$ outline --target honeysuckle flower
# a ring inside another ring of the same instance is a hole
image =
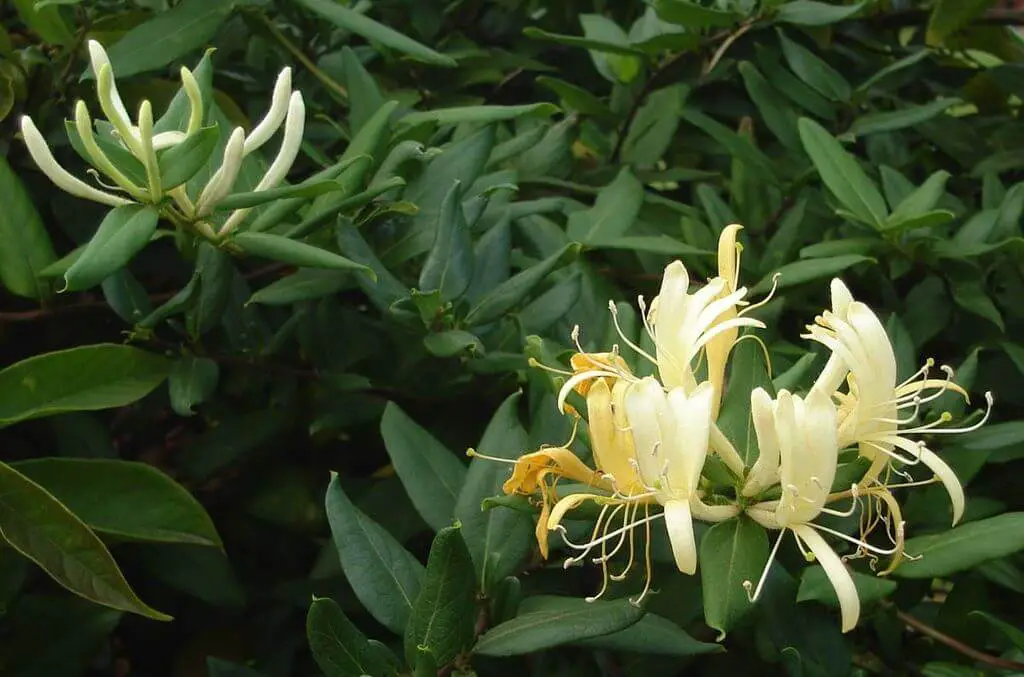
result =
[[[850,631],[857,623],[860,604],[853,581],[842,560],[818,531],[822,531],[856,543],[861,547],[879,550],[842,533],[812,522],[822,513],[843,514],[826,508],[837,467],[838,449],[836,408],[827,395],[813,391],[804,399],[783,390],[771,405],[771,417],[764,416],[763,401],[760,405],[762,416],[756,429],[759,447],[764,458],[769,460],[778,459],[778,476],[782,491],[780,499],[756,504],[747,508],[747,515],[766,528],[780,530],[763,573],[756,587],[749,581],[744,582],[752,601],[758,597],[780,545],[787,531],[793,534],[801,551],[810,553],[822,566],[840,601],[843,632]]]
[[[80,100],[75,106],[75,126],[95,176],[104,175],[113,184],[100,183],[106,190],[96,188],[76,178],[57,163],[44,139],[29,117],[21,118],[22,133],[31,156],[43,172],[59,187],[74,195],[116,207],[136,203],[156,205],[174,224],[188,226],[210,240],[221,241],[239,226],[250,212],[249,208],[236,209],[224,217],[213,216],[219,204],[232,192],[245,157],[265,145],[283,125],[284,131],[281,146],[264,175],[252,190],[258,192],[271,190],[282,182],[297,157],[304,132],[305,108],[301,93],[292,91],[291,68],[284,68],[276,79],[270,107],[261,121],[247,135],[240,126],[230,133],[218,168],[193,200],[183,185],[167,185],[160,171],[158,153],[183,142],[202,128],[204,104],[200,88],[192,72],[183,67],[180,72],[183,91],[190,106],[186,128],[155,133],[152,104],[148,101],[141,102],[136,120],[132,120],[118,90],[109,56],[98,42],[89,40],[90,63],[96,78],[97,98],[116,139],[145,168],[145,185],[137,185],[108,156],[96,139],[88,106]],[[124,191],[126,198],[111,191]]]
[[[969,432],[983,425],[991,412],[992,396],[986,392],[986,412],[980,421],[969,427],[957,428],[941,427],[952,418],[945,412],[931,423],[917,423],[921,405],[933,401],[947,391],[953,391],[967,398],[967,393],[952,381],[952,370],[945,366],[946,379],[928,378],[933,364],[931,360],[904,382],[898,384],[895,353],[882,322],[866,304],[856,301],[841,281],[832,280],[832,310],[823,312],[809,328],[807,337],[828,347],[833,353],[813,388],[815,392],[833,397],[839,404],[838,442],[841,449],[856,444],[861,456],[872,462],[860,483],[862,489],[878,481],[885,471],[893,468],[893,462],[906,465],[924,463],[941,482],[951,498],[954,525],[962,518],[964,506],[963,489],[954,471],[921,440],[910,437],[925,434],[947,434]],[[838,388],[844,377],[848,382],[847,392],[840,392]]]

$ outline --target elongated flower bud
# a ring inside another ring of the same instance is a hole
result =
[[[58,187],[72,195],[111,206],[116,207],[132,204],[130,200],[104,192],[91,186],[69,173],[57,162],[41,134],[29,116],[23,116],[21,120],[21,130],[28,150],[34,161],[43,173]]]
[[[197,81],[191,71],[186,67],[182,66],[180,72],[183,88],[190,104],[190,113],[185,135],[191,135],[197,132],[202,125],[203,119],[203,104],[201,91]]]
[[[98,145],[93,132],[92,122],[87,106],[84,101],[78,101],[75,108],[75,117],[76,129],[92,164],[137,200],[143,202],[147,201],[148,196],[143,188],[135,184],[119,170]]]
[[[153,117],[151,104],[147,99],[141,103],[138,117],[139,127],[140,158],[145,166],[151,196],[154,201],[159,199],[162,193],[161,178],[158,163],[153,144]]]
[[[225,147],[221,165],[208,182],[201,193],[196,204],[196,216],[203,217],[209,215],[220,201],[229,194],[238,176],[242,164],[245,135],[243,128],[238,127],[232,133]]]
[[[99,84],[100,72],[107,68],[110,72],[110,80],[107,86],[109,103],[111,111],[109,113],[105,107],[104,112],[110,121],[117,127],[119,122],[126,127],[131,127],[130,117],[116,87],[113,76],[112,66],[108,56],[100,43],[94,40],[88,40],[88,46],[93,73]]]
[[[284,133],[280,149],[264,176],[253,190],[257,192],[269,190],[275,187],[284,179],[298,154],[301,145],[305,119],[305,107],[301,92],[294,92],[290,98]],[[245,218],[250,209],[239,209],[232,213],[220,230],[220,235],[223,236],[233,231]]]
[[[130,119],[125,113],[122,117],[123,102],[121,102],[114,83],[113,74],[109,64],[104,64],[97,73],[97,97],[104,114],[120,136],[124,144],[134,155],[141,156],[141,147],[139,137],[139,131],[131,125]]]
[[[248,155],[262,146],[273,136],[284,121],[289,112],[291,93],[291,69],[286,67],[280,73],[275,84],[271,105],[265,116],[245,139],[244,155]]]

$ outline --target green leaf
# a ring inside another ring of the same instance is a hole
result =
[[[825,26],[840,22],[857,14],[864,6],[865,2],[860,2],[850,5],[835,5],[813,0],[793,0],[782,5],[775,14],[776,20],[780,22],[803,26]]]
[[[733,444],[748,468],[758,457],[758,444],[750,412],[750,394],[756,387],[763,387],[771,396],[775,395],[762,346],[755,341],[747,340],[738,343],[732,350],[729,360],[728,386],[723,397],[722,408],[717,420],[718,426]]]
[[[746,89],[761,114],[768,129],[788,148],[792,150],[801,148],[797,127],[797,114],[785,99],[752,63],[745,61],[739,64],[738,68]]]
[[[0,494],[4,499],[0,504],[0,534],[10,545],[44,569],[54,580],[75,594],[105,606],[142,615],[157,620],[171,620],[171,617],[149,607],[139,599],[129,586],[110,553],[96,535],[79,519],[42,487],[6,464],[0,463]]]
[[[434,123],[440,126],[454,125],[466,123],[487,124],[524,117],[548,117],[559,111],[557,107],[549,102],[509,106],[473,106],[450,108],[440,108],[427,111],[412,112],[399,119],[399,128],[406,128],[425,123]]]
[[[65,273],[65,291],[79,291],[96,286],[116,271],[127,265],[135,255],[147,245],[156,231],[159,219],[159,211],[153,206],[129,205],[112,209],[103,220],[81,254]]]
[[[590,50],[589,54],[598,72],[608,81],[614,83],[631,83],[639,75],[642,64],[640,57],[611,53],[606,49]],[[623,29],[612,19],[601,14],[579,14],[579,20],[586,39],[595,41],[604,45],[629,45],[629,38]]]
[[[326,677],[360,677],[364,675],[383,676],[397,674],[395,658],[385,646],[370,641],[346,616],[339,605],[332,599],[314,597],[307,615],[306,631],[310,649],[314,659]]]
[[[958,278],[949,285],[955,303],[966,310],[988,320],[1005,333],[1005,324],[998,308],[987,292],[981,278]]]
[[[74,43],[75,37],[73,32],[63,19],[60,13],[60,8],[55,6],[39,7],[37,0],[13,0],[13,5],[23,22],[46,42],[68,47]]]
[[[778,290],[815,280],[831,277],[853,266],[863,262],[874,261],[872,258],[858,254],[846,254],[830,257],[809,259],[797,261],[783,266],[776,272],[764,278],[751,288],[751,293],[763,293],[771,289],[774,275],[778,275]]]
[[[698,111],[685,106],[680,114],[683,119],[697,127],[710,136],[725,148],[728,155],[741,162],[758,178],[768,183],[775,184],[779,183],[779,175],[768,158],[746,137],[742,136],[708,116]]]
[[[326,497],[326,509],[334,543],[339,555],[342,568],[358,599],[376,620],[397,634],[403,634],[425,573],[422,565],[383,528],[354,506],[341,488],[337,475],[333,473]]]
[[[690,89],[684,83],[664,87],[651,93],[633,118],[621,148],[621,158],[624,163],[635,167],[656,168],[670,147],[679,125],[679,115]]]
[[[121,269],[105,279],[101,285],[104,298],[113,311],[124,321],[133,325],[147,315],[152,312],[152,305],[145,289],[128,269]]]
[[[131,29],[116,43],[107,50],[115,76],[121,78],[158,69],[208,44],[220,26],[231,13],[236,0],[183,0],[170,9],[156,13],[153,17]]]
[[[579,274],[573,273],[568,277],[554,285],[528,305],[517,315],[521,324],[523,335],[539,335],[569,315],[577,305],[581,295],[581,283]]]
[[[630,57],[644,57],[643,51],[627,43],[607,41],[586,37],[553,33],[531,26],[523,29],[523,35],[533,39],[556,43],[572,47],[578,47],[594,52],[620,55]],[[537,79],[539,85],[542,78]],[[576,87],[574,84],[569,87]]]
[[[221,540],[212,521],[200,503],[180,485],[159,470],[145,463],[107,459],[45,458],[19,462],[13,465],[16,470],[42,487],[93,530],[119,538],[153,543],[187,543],[199,545],[221,547]]]
[[[404,413],[396,403],[388,402],[381,419],[380,432],[390,459],[413,504],[428,525],[437,532],[452,522],[459,493],[466,479],[467,468],[451,451]]]
[[[0,428],[20,421],[72,411],[90,411],[124,406],[139,400],[158,386],[168,375],[171,362],[155,354],[126,345],[97,344],[40,354],[9,366],[0,371]]]
[[[481,636],[473,650],[474,654],[489,656],[506,656],[527,654],[560,645],[618,632],[638,622],[644,614],[643,610],[626,599],[607,601],[588,602],[582,599],[547,596],[525,599],[517,617],[493,627]]]
[[[355,11],[330,0],[295,0],[300,4],[341,28],[361,36],[368,40],[385,46],[407,55],[415,60],[442,67],[453,67],[457,65],[454,59],[439,53],[412,39],[386,26]]]
[[[351,187],[342,181],[333,179],[307,181],[293,185],[288,185],[268,190],[239,193],[232,194],[226,197],[214,207],[215,211],[230,211],[242,208],[249,208],[281,200],[302,198],[298,204],[303,204],[311,198],[340,191],[348,192]],[[331,172],[341,173],[355,162],[365,161],[370,156],[357,156],[356,158],[331,168]],[[262,230],[266,227],[258,228],[250,227],[249,230]]]
[[[973,611],[968,615],[982,617],[986,622],[1012,642],[1017,649],[1024,650],[1024,631],[1019,627],[1001,620],[990,614],[983,611]]]
[[[796,602],[817,601],[834,608],[839,608],[839,601],[834,589],[825,572],[821,566],[808,566],[803,571]],[[884,598],[893,593],[898,588],[898,583],[892,579],[850,571],[859,597],[862,603],[866,605]]]
[[[784,58],[790,68],[798,78],[827,99],[839,102],[846,101],[850,98],[852,91],[850,85],[842,75],[814,53],[800,44],[788,38],[783,32],[779,30],[778,34]]]
[[[516,274],[496,287],[476,303],[467,314],[465,320],[466,326],[477,326],[489,323],[502,317],[510,310],[523,301],[532,290],[547,278],[550,273],[575,258],[579,251],[579,245],[571,244],[563,247],[553,255],[531,267]]]
[[[301,268],[293,274],[286,276],[255,292],[246,302],[267,305],[290,305],[298,302],[318,299],[333,295],[344,289],[349,280],[347,273],[338,270],[309,268]]]
[[[949,172],[941,170],[934,173],[920,186],[915,189],[896,205],[887,221],[886,227],[912,217],[918,217],[934,209],[944,194],[946,184],[950,176]]]
[[[387,311],[394,302],[409,295],[410,289],[400,281],[382,264],[356,227],[341,221],[337,229],[338,248],[353,260],[372,269],[376,276],[376,283],[362,276],[357,278],[357,283],[370,300],[382,311]]]
[[[928,49],[917,49],[906,56],[890,63],[868,78],[856,88],[858,92],[866,92],[889,76],[910,67],[927,58],[933,53]]]
[[[219,127],[212,125],[201,129],[188,137],[182,142],[171,147],[160,153],[158,163],[162,188],[166,191],[186,183],[190,179],[206,165],[218,143],[219,137]]]
[[[465,292],[472,278],[473,268],[473,250],[469,232],[462,206],[462,191],[459,183],[455,182],[451,186],[438,214],[438,219],[434,228],[435,238],[434,243],[423,265],[419,278],[419,290],[424,291],[439,290],[442,301],[449,301],[457,299]]]
[[[353,134],[357,134],[384,104],[385,100],[375,80],[367,71],[354,51],[346,46],[341,50],[344,69],[344,81],[349,91],[349,109],[348,122]]]
[[[960,99],[950,97],[938,99],[929,103],[890,111],[868,113],[854,120],[847,133],[855,137],[863,136],[881,132],[889,132],[907,128],[915,127],[943,113],[952,106],[961,103]]]
[[[905,549],[908,554],[915,556],[915,560],[906,560],[893,572],[894,576],[917,579],[941,577],[969,569],[983,562],[1012,554],[1024,549],[1024,512],[1009,512],[997,516],[961,525],[943,533],[914,537],[906,541]]]
[[[709,28],[719,28],[728,27],[738,22],[740,16],[733,12],[708,8],[697,4],[691,0],[655,0],[654,7],[659,18],[684,27],[689,30],[703,30]]]
[[[482,354],[486,351],[480,338],[470,332],[462,330],[448,330],[440,332],[427,334],[423,340],[424,347],[434,356],[444,358],[470,353]]]
[[[414,605],[404,637],[406,658],[410,664],[414,664],[418,650],[427,649],[440,667],[446,665],[473,644],[476,619],[475,596],[476,591],[473,561],[462,538],[460,526],[442,528],[436,536],[431,547],[423,583]]]
[[[4,205],[0,212],[0,262],[0,282],[13,294],[32,299],[43,299],[52,296],[51,286],[45,279],[41,279],[40,272],[57,259],[52,243],[40,216],[23,184],[8,163],[5,157],[0,156],[0,197]]]
[[[954,213],[946,210],[934,210],[912,217],[908,217],[901,220],[896,220],[890,217],[883,228],[883,232],[892,233],[921,228],[934,228],[948,223],[956,218]]]
[[[573,644],[589,648],[640,654],[677,656],[681,657],[724,652],[724,646],[717,644],[698,641],[670,620],[647,612],[639,621],[624,629],[619,631],[579,641]]]
[[[533,531],[529,517],[511,510],[495,510],[484,512],[481,505],[484,500],[501,492],[501,486],[509,474],[506,464],[474,457],[456,503],[455,514],[462,526],[463,535],[472,557],[480,586],[485,592],[515,570],[530,548]],[[483,454],[497,458],[516,459],[527,447],[529,439],[518,418],[516,411],[519,395],[515,394],[507,398],[497,410],[488,425],[480,442],[479,451]]]
[[[193,407],[206,401],[216,389],[220,374],[218,364],[211,359],[187,355],[176,361],[171,369],[168,380],[170,403],[175,412],[182,416],[194,416]]]
[[[355,262],[340,255],[308,244],[281,236],[267,233],[243,232],[233,236],[232,240],[244,253],[302,267],[357,271],[365,274],[372,280],[376,280],[376,274],[368,267]]]
[[[719,631],[719,642],[748,613],[752,610],[754,605],[748,599],[744,581],[758,581],[768,558],[768,538],[764,529],[748,518],[742,517],[715,524],[702,537],[699,549],[705,620],[709,626]]]
[[[798,123],[799,133],[804,147],[825,184],[841,204],[866,222],[881,227],[888,213],[883,196],[875,185],[864,172],[853,156],[846,152],[837,140],[819,124],[808,118],[801,118]]]
[[[590,209],[577,211],[569,215],[567,233],[570,239],[586,244],[603,239],[613,239],[623,235],[632,225],[638,215],[644,199],[643,186],[627,168],[623,168],[612,182],[601,189],[594,204]]]
[[[995,4],[995,0],[937,0],[933,8],[928,24],[926,35],[926,43],[933,46],[942,45],[946,38],[965,27],[974,19],[979,16],[987,9]]]

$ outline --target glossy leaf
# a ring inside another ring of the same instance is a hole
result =
[[[1024,512],[1009,512],[997,516],[960,525],[944,533],[914,537],[906,541],[904,550],[916,558],[910,561],[905,560],[892,574],[904,578],[932,578],[945,576],[971,568],[983,562],[1012,554],[1024,549]]]
[[[346,616],[339,605],[332,599],[314,597],[306,618],[306,632],[313,658],[326,677],[359,677],[363,675],[388,676],[396,674],[395,658],[384,646],[370,641]]]
[[[206,401],[216,389],[220,372],[218,364],[211,359],[187,355],[177,360],[172,367],[169,374],[169,394],[172,408],[181,416],[190,416],[194,414],[193,407]]]
[[[4,205],[0,212],[0,262],[0,281],[12,294],[33,299],[44,299],[52,295],[52,288],[47,280],[41,278],[40,272],[57,259],[51,241],[40,216],[23,184],[8,163],[5,157],[0,156],[0,196]]]
[[[12,365],[0,371],[0,427],[21,421],[71,411],[88,411],[125,406],[142,398],[154,389],[167,377],[171,363],[163,357],[127,345],[100,344],[81,346],[61,351],[40,354]]]
[[[569,217],[567,228],[568,236],[575,241],[586,244],[602,240],[614,239],[625,234],[630,228],[637,217],[643,201],[643,186],[628,169],[622,169],[614,181],[602,189],[591,209],[574,212]]]
[[[442,204],[434,230],[435,240],[420,272],[419,287],[422,291],[438,290],[442,300],[447,301],[459,298],[470,284],[473,272],[473,250],[468,227],[462,207],[462,191],[460,185],[457,181],[451,187]]]
[[[243,232],[235,235],[232,241],[245,253],[302,267],[355,271],[366,275],[375,280],[375,274],[370,268],[327,250],[281,236],[268,233],[259,233]]]
[[[81,254],[65,273],[65,291],[78,291],[96,286],[116,271],[127,265],[135,255],[148,244],[156,231],[160,214],[153,206],[129,205],[112,209],[103,220]]]
[[[745,581],[757,582],[768,559],[768,538],[763,528],[746,518],[741,517],[713,525],[701,539],[699,549],[705,620],[709,626],[719,631],[719,641],[747,614],[754,608],[743,585]]]

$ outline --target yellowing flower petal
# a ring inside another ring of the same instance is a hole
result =
[[[860,600],[852,578],[841,559],[818,532],[811,526],[804,524],[795,524],[790,527],[793,531],[810,549],[822,567],[827,577],[835,590],[840,604],[841,616],[841,628],[844,633],[853,629],[858,622],[860,610]]]
[[[696,571],[697,565],[697,556],[691,509],[688,500],[670,500],[664,506],[664,518],[676,565],[680,572],[693,575]]]

